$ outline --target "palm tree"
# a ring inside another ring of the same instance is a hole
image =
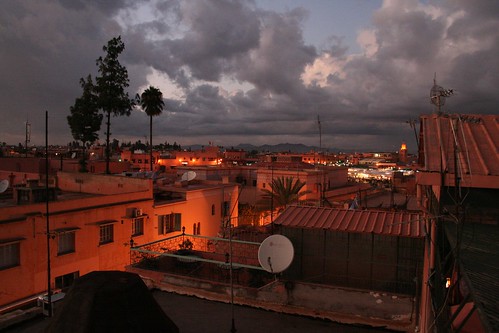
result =
[[[269,208],[270,205],[271,214],[276,209],[278,214],[285,209],[290,204],[301,200],[299,199],[311,191],[301,191],[306,184],[298,179],[294,181],[293,177],[279,177],[272,180],[270,184],[271,189],[262,189],[264,194],[259,202],[261,208]]]
[[[152,151],[153,147],[152,140],[152,120],[153,116],[157,116],[161,114],[164,106],[164,102],[162,96],[162,92],[157,88],[151,86],[143,92],[140,96],[139,102],[142,108],[145,112],[150,118],[150,170],[153,171],[153,162]]]

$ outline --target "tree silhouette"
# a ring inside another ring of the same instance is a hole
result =
[[[140,105],[145,112],[150,118],[150,165],[150,170],[153,171],[153,161],[152,152],[153,148],[152,139],[152,132],[153,116],[157,116],[161,114],[164,106],[164,102],[162,96],[162,92],[157,88],[151,86],[143,92],[140,96],[136,95]]]
[[[75,99],[74,105],[70,107],[70,115],[66,118],[71,129],[71,132],[74,139],[82,142],[83,150],[83,155],[80,161],[80,172],[87,172],[87,162],[86,151],[87,143],[92,143],[98,139],[98,132],[101,126],[103,115],[99,113],[98,98],[95,92],[95,87],[91,77],[89,74],[86,80],[82,78],[80,80],[80,84],[83,90],[82,96]]]
[[[128,73],[126,67],[122,66],[118,59],[119,55],[123,52],[125,45],[119,36],[108,41],[107,45],[103,46],[103,51],[107,53],[104,58],[102,56],[97,59],[96,62],[100,76],[96,77],[96,90],[98,97],[98,104],[100,108],[106,116],[106,147],[105,151],[106,161],[106,173],[110,173],[109,169],[110,151],[110,116],[122,116],[124,115],[129,116],[135,103],[134,99],[130,99],[128,94],[124,89],[129,86]]]

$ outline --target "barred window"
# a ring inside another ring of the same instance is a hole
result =
[[[112,224],[108,224],[100,226],[100,235],[99,244],[104,244],[113,242],[114,238],[114,225]]]

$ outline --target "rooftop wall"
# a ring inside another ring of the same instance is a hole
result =
[[[150,197],[152,197],[152,180],[150,179],[123,177],[125,176],[107,175],[99,175],[83,173],[74,174],[74,173],[58,172],[58,185],[61,190],[66,191],[108,195],[113,194],[137,192],[147,191],[150,192]]]

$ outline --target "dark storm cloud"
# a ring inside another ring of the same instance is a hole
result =
[[[218,81],[228,62],[258,46],[260,33],[259,21],[254,11],[252,11],[241,2],[222,0],[205,0],[207,1],[187,2],[183,14],[183,19],[190,27],[184,38],[171,41],[170,46],[172,55],[183,60],[190,69],[194,78],[209,81]]]
[[[0,82],[0,109],[4,118],[0,125],[0,130],[3,134],[3,140],[14,144],[24,141],[24,123],[28,117],[33,126],[32,140],[39,144],[43,142],[44,120],[44,111],[49,110],[50,125],[58,142],[65,137],[64,144],[69,138],[69,130],[65,120],[70,106],[79,92],[78,80],[94,70],[95,60],[99,54],[103,43],[109,34],[119,33],[119,26],[107,19],[104,13],[91,6],[69,8],[63,7],[57,1],[3,1],[0,11],[0,71],[2,75]]]
[[[252,2],[227,0],[170,1],[32,1],[6,0],[0,10],[0,100],[2,141],[16,144],[24,141],[24,123],[28,117],[33,126],[32,142],[38,144],[43,143],[44,110],[49,110],[51,141],[64,144],[72,140],[66,120],[70,106],[81,93],[79,78],[97,74],[95,59],[103,55],[102,46],[113,37],[121,34],[126,46],[121,58],[130,75],[129,94],[133,96],[149,84],[148,80],[154,75],[153,85],[164,77],[165,111],[154,119],[155,142],[176,141],[184,145],[212,141],[226,146],[249,142],[256,144],[290,142],[318,145],[318,115],[321,121],[323,147],[341,147],[349,149],[397,149],[403,139],[415,147],[414,133],[405,121],[433,111],[428,95],[436,72],[439,85],[455,89],[456,94],[447,100],[444,111],[466,113],[497,113],[499,76],[499,34],[498,3],[490,1],[459,1],[439,3],[439,7],[410,1],[385,1],[383,7],[373,14],[370,30],[371,40],[363,42],[372,46],[362,54],[350,54],[342,36],[331,35],[320,47],[309,45],[303,37],[303,27],[309,18],[306,9],[296,8],[280,13],[262,10]],[[147,140],[148,117],[137,108],[130,117],[111,118],[112,136],[124,141]]]
[[[316,51],[314,47],[306,45],[303,39],[301,25],[305,15],[303,10],[297,9],[284,14],[270,13],[262,13],[262,29],[259,48],[251,51],[235,65],[236,77],[240,80],[249,82],[259,89],[279,94],[285,94],[289,95],[300,94],[302,88],[300,78],[304,66],[312,62],[316,56]]]

